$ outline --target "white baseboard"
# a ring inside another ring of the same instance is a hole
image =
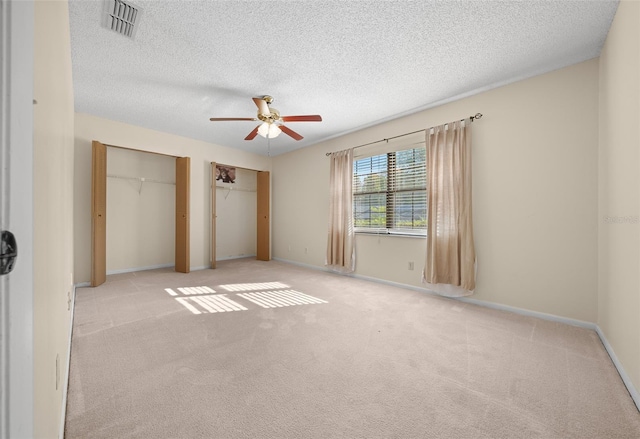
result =
[[[133,268],[113,270],[106,273],[106,275],[120,274],[136,272],[156,269],[165,268],[169,268],[174,267],[174,264],[165,264],[161,265],[145,267]],[[75,288],[91,287],[91,282],[80,282],[75,284]],[[199,266],[197,267],[190,267],[190,271],[197,271],[211,268],[208,266]]]
[[[254,259],[257,255],[255,254],[249,254],[245,255],[233,256],[220,257],[216,257],[216,261],[221,261],[237,259],[249,258],[253,257]]]
[[[273,260],[280,262],[298,266],[311,269],[318,271],[332,272],[334,272],[325,267],[320,267],[315,265],[307,264],[295,261],[288,260],[281,258],[274,257]],[[353,275],[347,274],[345,275],[349,276]]]
[[[174,267],[174,262],[169,264],[162,264],[150,266],[142,267],[138,267],[122,269],[112,270],[106,272],[106,275],[120,274],[127,273],[142,271],[157,269],[164,268]]]
[[[493,309],[501,310],[518,314],[571,325],[576,326],[595,331],[599,337],[611,359],[636,406],[640,412],[640,395],[618,359],[602,330],[597,324],[570,318],[514,307],[497,303],[484,301],[466,297],[458,297],[451,298],[439,295],[425,288],[360,275],[351,273],[346,275],[347,276],[365,280],[434,295],[452,300],[455,300]],[[338,275],[345,275],[331,271],[323,267],[291,261],[279,258],[274,258],[274,260],[319,271],[325,271],[334,273]]]
[[[473,304],[484,307],[511,312],[522,315],[565,324],[576,326],[596,331],[597,326],[595,323],[544,313],[510,306],[497,303],[484,301],[466,297],[455,298],[455,300]]]
[[[208,266],[204,266],[190,267],[190,271],[197,271],[209,269],[211,268],[210,265],[206,265]]]
[[[627,374],[614,351],[600,327],[596,325],[596,331],[600,338],[605,348],[617,370],[630,395],[639,411],[640,411],[640,395]]]
[[[64,378],[62,390],[62,398],[61,417],[60,428],[58,436],[59,439],[64,439],[66,416],[66,412],[68,391],[70,372],[71,351],[73,330],[73,326],[75,309],[76,285],[73,285],[71,295],[69,321],[68,342],[68,346],[66,362],[66,368],[63,379]]]

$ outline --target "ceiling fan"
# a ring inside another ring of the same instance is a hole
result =
[[[274,101],[271,96],[266,95],[258,98],[252,98],[258,109],[257,118],[210,118],[210,121],[255,121],[259,120],[263,122],[251,131],[244,140],[253,140],[259,134],[266,138],[274,138],[283,132],[299,142],[304,137],[283,124],[283,122],[319,122],[323,120],[320,115],[281,116],[278,110],[269,106]]]

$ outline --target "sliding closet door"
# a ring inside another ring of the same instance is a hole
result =
[[[175,213],[176,217],[175,224],[175,271],[185,273],[190,273],[190,230],[189,226],[190,218],[190,214],[189,210],[190,204],[190,157],[176,158],[176,189],[175,200],[176,204]]]
[[[211,258],[211,267],[212,269],[216,268],[216,217],[217,219],[216,210],[216,163],[212,161],[211,166],[211,231],[210,229],[211,237],[210,242],[211,248],[210,252]]]
[[[106,204],[107,174],[106,146],[97,141],[92,141],[92,179],[91,212],[91,240],[92,246],[91,255],[91,286],[95,287],[102,284],[106,281]]]
[[[270,173],[266,171],[258,171],[257,174],[257,260],[270,261],[270,217],[269,213],[270,197]]]

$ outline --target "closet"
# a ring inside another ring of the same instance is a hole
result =
[[[154,268],[155,264],[165,264],[173,251],[175,271],[188,273],[190,268],[189,238],[190,159],[102,144],[95,140],[92,144],[91,238],[92,249],[91,286],[98,286],[106,281],[107,266],[118,268]],[[107,194],[107,185],[111,188]]]
[[[270,261],[270,173],[266,171],[260,171],[212,162],[211,167],[211,224],[210,263],[211,268],[215,268],[217,260],[254,256],[259,260]]]

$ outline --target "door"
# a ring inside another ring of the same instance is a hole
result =
[[[176,159],[176,194],[175,198],[176,206],[175,213],[176,217],[175,222],[175,271],[185,273],[190,273],[190,230],[189,226],[190,220],[190,157],[180,157]]]
[[[270,173],[267,171],[258,171],[257,176],[257,260],[270,261]]]
[[[33,2],[23,2],[0,0],[0,127],[0,229],[12,232],[16,239],[18,254],[13,271],[0,277],[0,438],[12,438],[33,437],[33,378],[34,372],[33,357],[33,170],[33,92],[34,22]]]
[[[107,175],[107,154],[105,145],[97,141],[92,141],[92,189],[91,212],[91,233],[92,253],[91,276],[91,286],[94,287],[103,284],[106,280],[106,215]]]
[[[216,268],[216,217],[217,219],[216,210],[216,163],[212,161],[211,166],[211,231],[210,229],[211,237],[211,248],[210,252],[211,258],[211,268],[214,269]]]

